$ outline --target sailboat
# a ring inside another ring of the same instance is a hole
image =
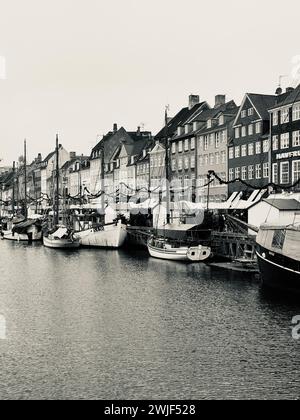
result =
[[[79,240],[80,244],[85,247],[94,247],[101,248],[116,249],[120,248],[124,245],[127,235],[127,229],[125,224],[120,220],[115,220],[109,223],[105,223],[107,214],[104,215],[104,223],[95,225],[92,226],[75,233],[75,238]],[[101,199],[101,207],[104,214],[105,212],[105,205],[104,182],[104,169],[105,167],[104,162],[105,158],[104,147],[104,143],[101,148],[101,186],[102,190]]]
[[[200,245],[198,246],[192,246],[182,245],[165,237],[152,236],[147,243],[148,250],[150,255],[155,258],[174,261],[197,262],[202,262],[211,257],[211,248]],[[170,225],[170,191],[169,187],[170,183],[169,168],[169,151],[168,128],[168,120],[167,109],[166,107],[165,118],[165,151],[166,183],[166,200],[167,210],[166,214],[167,220],[167,225]]]
[[[15,161],[13,164],[13,187],[12,210],[12,218],[6,222],[6,229],[2,230],[1,233],[2,238],[6,240],[22,242],[27,242],[42,241],[42,225],[39,217],[32,218],[28,218],[27,186],[27,142],[25,139],[24,144],[24,216],[15,218]]]
[[[109,248],[116,249],[120,248],[124,245],[127,235],[126,225],[122,224],[122,220],[120,220],[113,223],[102,225],[78,232],[75,233],[75,238],[79,239],[81,245],[86,247],[90,247]]]
[[[63,249],[76,249],[80,247],[80,243],[78,239],[74,237],[74,232],[70,229],[69,229],[64,225],[59,225],[59,161],[59,146],[58,135],[56,138],[56,190],[54,202],[53,217],[54,215],[54,228],[50,231],[45,232],[43,238],[43,242],[44,246],[48,248]]]

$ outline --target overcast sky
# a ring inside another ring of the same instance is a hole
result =
[[[6,80],[0,80],[0,156],[7,164],[22,154],[23,138],[28,138],[30,159],[40,152],[44,155],[53,148],[56,132],[60,133],[61,142],[68,150],[88,154],[96,142],[97,136],[109,131],[115,122],[131,131],[142,123],[155,134],[162,125],[165,104],[170,104],[170,113],[174,114],[185,105],[189,94],[199,94],[201,98],[212,102],[215,94],[224,93],[240,102],[245,91],[274,94],[280,75],[290,75],[284,81],[284,86],[292,83],[293,56],[300,62],[299,26],[300,0],[252,0],[248,2],[237,0],[217,0],[209,2],[198,0],[15,0],[0,0],[0,55],[6,59]]]

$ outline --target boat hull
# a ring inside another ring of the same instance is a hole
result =
[[[46,237],[44,237],[43,240],[44,246],[48,248],[59,249],[77,249],[81,246],[80,245],[79,241],[75,241],[73,242],[68,239],[50,239]]]
[[[31,234],[31,233],[26,234],[22,234],[14,233],[14,234],[10,231],[3,231],[2,234],[3,236],[1,237],[5,240],[7,240],[19,242],[34,242],[41,241],[42,239],[42,232],[35,233]]]
[[[263,286],[270,289],[274,289],[291,292],[300,292],[300,272],[298,267],[299,263],[292,259],[284,256],[284,266],[283,264],[283,260],[281,255],[275,254],[260,246],[259,245],[257,252],[258,260],[262,283]]]
[[[120,248],[124,245],[127,235],[126,226],[124,225],[105,226],[104,230],[98,231],[93,230],[85,231],[76,233],[75,237],[79,239],[81,245],[85,247],[96,247],[103,248],[116,249]]]
[[[189,259],[187,255],[188,253],[188,248],[175,248],[170,250],[168,249],[161,249],[151,246],[153,245],[148,244],[148,249],[151,256],[151,257],[159,259],[175,261],[189,261]]]

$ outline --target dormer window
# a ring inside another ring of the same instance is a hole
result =
[[[133,155],[131,158],[131,164],[134,164],[135,161],[135,157]]]
[[[182,127],[178,127],[177,129],[177,133],[179,137],[182,133]]]
[[[207,127],[208,129],[212,128],[212,121],[210,118],[207,122]]]
[[[187,125],[189,124],[185,125],[185,134],[188,134],[189,132],[189,125]]]
[[[224,124],[225,123],[225,119],[224,115],[223,115],[219,117],[219,124],[220,126]]]
[[[145,158],[147,155],[147,151],[145,148],[143,151],[143,157]]]
[[[196,131],[198,128],[198,124],[199,123],[195,122],[193,124],[193,131]]]

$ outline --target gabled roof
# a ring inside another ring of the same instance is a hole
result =
[[[276,208],[281,211],[300,211],[300,202],[294,199],[265,199],[263,201]]]
[[[268,110],[273,106],[275,105],[276,101],[278,101],[278,96],[274,95],[270,95],[250,93],[246,93],[243,100],[241,105],[237,114],[233,125],[235,126],[240,116],[245,104],[248,99],[259,116],[261,120],[269,120],[269,114]]]
[[[291,105],[295,103],[300,101],[300,84],[292,91],[294,92],[289,92],[281,95],[280,94],[279,99],[276,103],[272,108],[269,108],[269,110],[278,109],[276,108],[282,107],[287,105]]]
[[[79,162],[83,162],[89,159],[89,157],[87,156],[77,156],[73,158],[66,162],[65,163],[62,167],[61,169],[64,170],[66,170],[71,167],[74,163]]]
[[[205,105],[209,105],[205,102],[201,102],[190,109],[187,107],[181,109],[168,123],[168,137],[173,137],[177,130],[177,127],[185,125],[187,121]],[[165,133],[166,129],[164,126],[155,137],[155,140],[160,140],[165,139]]]

